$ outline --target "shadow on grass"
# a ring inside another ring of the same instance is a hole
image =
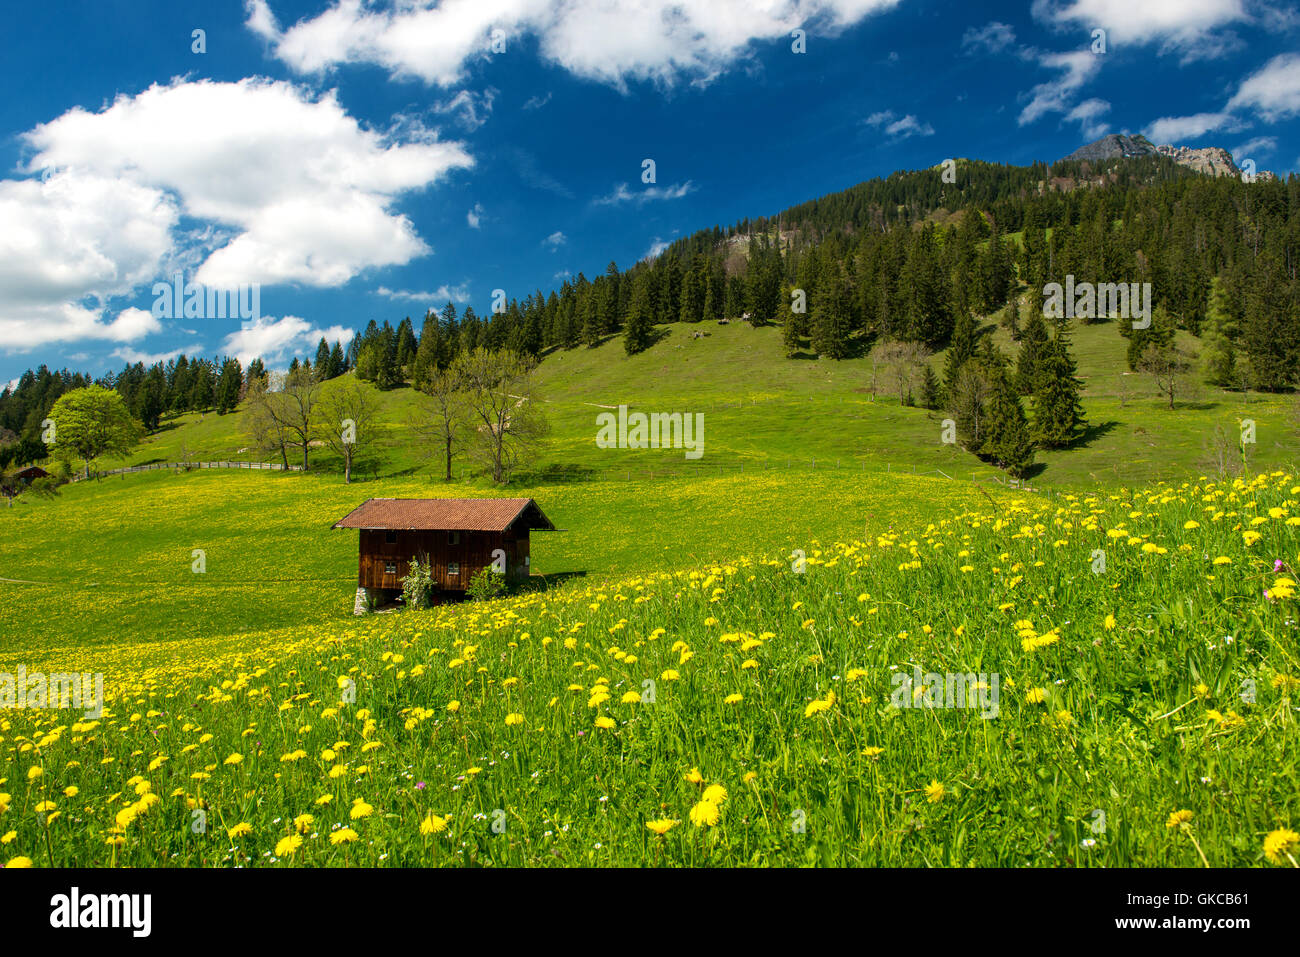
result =
[[[1085,428],[1081,435],[1068,447],[1073,450],[1087,447],[1095,441],[1108,435],[1116,430],[1120,425],[1119,421],[1112,420],[1105,422],[1091,424]]]

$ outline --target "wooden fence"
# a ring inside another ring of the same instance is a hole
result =
[[[186,471],[202,469],[245,469],[279,471],[285,471],[287,467],[279,463],[253,462],[227,462],[171,462],[155,463],[92,473],[90,478],[100,478],[156,470],[167,470]],[[79,474],[69,480],[73,482],[85,480],[85,475]],[[302,466],[288,465],[287,471],[301,471]]]

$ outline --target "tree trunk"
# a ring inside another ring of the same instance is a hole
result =
[[[303,464],[302,468],[303,472],[308,472],[308,464],[309,446],[306,440],[304,440],[303,447]]]
[[[353,457],[350,451],[345,457],[345,484],[350,484],[350,479],[352,468],[352,459]]]
[[[446,435],[446,468],[445,481],[450,483],[453,479],[452,472],[452,436]]]

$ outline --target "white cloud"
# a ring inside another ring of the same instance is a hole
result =
[[[372,63],[388,70],[393,79],[413,79],[445,87],[461,81],[471,63],[490,58],[489,43],[493,29],[504,32],[507,53],[527,36],[534,38],[542,58],[578,76],[623,88],[628,80],[654,81],[669,87],[681,77],[707,82],[745,54],[753,41],[787,40],[793,28],[813,28],[830,35],[876,12],[893,8],[900,0],[639,0],[566,0],[400,0],[385,4],[337,0],[321,14],[280,31],[264,0],[250,0],[246,26],[272,43],[274,54],[299,73],[319,73],[346,63]]]
[[[970,56],[979,53],[996,54],[1009,47],[1015,42],[1015,31],[1010,25],[996,21],[992,21],[981,28],[970,27],[962,37],[962,50]]]
[[[1185,62],[1222,55],[1236,46],[1236,38],[1224,29],[1232,23],[1250,21],[1243,0],[1034,0],[1031,9],[1035,18],[1064,30],[1105,29],[1108,53],[1116,47],[1159,44],[1161,53],[1173,51],[1181,53]]]
[[[315,286],[338,286],[367,268],[405,263],[429,251],[407,217],[392,211],[397,198],[474,162],[459,143],[438,141],[437,134],[417,125],[400,132],[365,129],[343,111],[332,92],[317,97],[291,84],[251,78],[235,83],[175,80],[117,100],[94,114],[77,107],[21,136],[29,155],[18,179],[0,179],[0,343],[10,351],[79,340],[133,341],[162,329],[150,314],[130,308],[113,314],[111,300],[134,296],[142,286],[181,267],[198,283],[225,290],[246,283],[298,282]]]
[[[657,258],[671,243],[671,241],[665,241],[656,236],[646,254],[642,258],[647,260]]]
[[[1109,124],[1100,117],[1111,109],[1111,103],[1097,98],[1091,98],[1080,103],[1071,110],[1066,116],[1067,121],[1080,122],[1081,130],[1085,138],[1092,140],[1104,135],[1109,129]]]
[[[467,213],[467,222],[470,227],[474,229],[480,229],[481,219],[484,211],[481,204],[476,202],[472,208]]]
[[[552,98],[552,93],[549,91],[542,95],[535,95],[531,97],[521,106],[524,111],[539,109],[547,104]]]
[[[330,342],[339,341],[345,344],[354,336],[354,331],[337,325],[321,329],[299,317],[288,315],[280,319],[262,318],[227,336],[222,345],[223,353],[232,355],[244,365],[259,357],[268,363],[278,362],[300,352],[314,351],[321,337]]]
[[[550,247],[553,252],[567,242],[567,238],[562,231],[557,230],[548,236],[542,241],[542,245]]]
[[[1240,128],[1237,121],[1228,113],[1223,112],[1215,113],[1206,112],[1187,116],[1175,117],[1162,117],[1149,124],[1144,131],[1147,138],[1158,144],[1179,144],[1182,140],[1195,139],[1213,131],[1225,129],[1231,131]]]
[[[1300,115],[1300,54],[1289,53],[1275,56],[1262,68],[1244,81],[1227,105],[1228,111],[1244,107],[1254,109],[1268,123]]]
[[[426,302],[431,301],[443,302],[450,301],[464,302],[470,299],[468,284],[461,284],[453,287],[443,284],[435,290],[428,292],[401,290],[392,290],[382,286],[375,290],[376,294],[393,300],[418,301]]]
[[[871,115],[864,121],[867,125],[882,129],[886,134],[896,139],[904,139],[914,136],[929,136],[934,135],[934,128],[928,123],[922,123],[913,115],[909,114],[900,118],[890,110],[884,110]]]
[[[1230,152],[1235,162],[1239,164],[1246,159],[1269,155],[1276,151],[1278,143],[1277,138],[1272,136],[1259,136],[1251,139],[1231,149]]]
[[[694,191],[693,181],[687,182],[666,187],[662,187],[651,185],[642,190],[632,191],[624,184],[618,184],[612,193],[594,200],[595,205],[618,205],[629,202],[639,206],[651,201],[679,199]]]
[[[164,364],[184,354],[193,354],[202,350],[202,346],[198,344],[193,344],[186,348],[182,348],[160,353],[150,353],[139,351],[130,347],[120,347],[111,351],[111,356],[121,359],[130,364],[143,363],[147,368],[159,363]]]
[[[454,116],[467,131],[473,132],[486,123],[492,111],[494,101],[499,91],[490,87],[481,93],[466,90],[462,90],[448,100],[437,102],[432,108],[434,112]]]
[[[93,114],[77,108],[25,134],[25,142],[35,151],[27,170],[68,170],[71,177],[92,175],[173,196],[181,213],[231,229],[235,238],[209,254],[198,270],[195,281],[224,289],[244,282],[297,282],[317,286],[339,286],[367,267],[402,264],[429,251],[408,219],[390,210],[398,195],[431,184],[452,170],[474,164],[460,143],[442,142],[422,129],[413,141],[399,142],[380,132],[363,128],[341,108],[333,91],[316,98],[291,84],[249,78],[236,83],[174,81],[168,86],[155,85],[135,97],[121,96],[108,108]]]
[[[1071,103],[1078,90],[1094,76],[1099,69],[1102,59],[1088,50],[1078,50],[1059,53],[1035,53],[1030,51],[1028,55],[1036,58],[1042,67],[1062,71],[1056,79],[1035,86],[1028,95],[1030,101],[1022,110],[1017,123],[1022,126],[1033,122],[1050,112],[1068,113],[1072,108]]]

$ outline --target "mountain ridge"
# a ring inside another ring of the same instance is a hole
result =
[[[1133,135],[1111,133],[1084,145],[1062,159],[1062,161],[1103,161],[1120,158],[1137,158],[1147,156],[1165,156],[1180,165],[1206,175],[1219,176],[1240,176],[1243,172],[1229,152],[1221,147],[1196,148],[1166,144],[1155,144],[1141,134]],[[1256,171],[1256,179],[1276,179],[1275,174],[1270,171]]]

